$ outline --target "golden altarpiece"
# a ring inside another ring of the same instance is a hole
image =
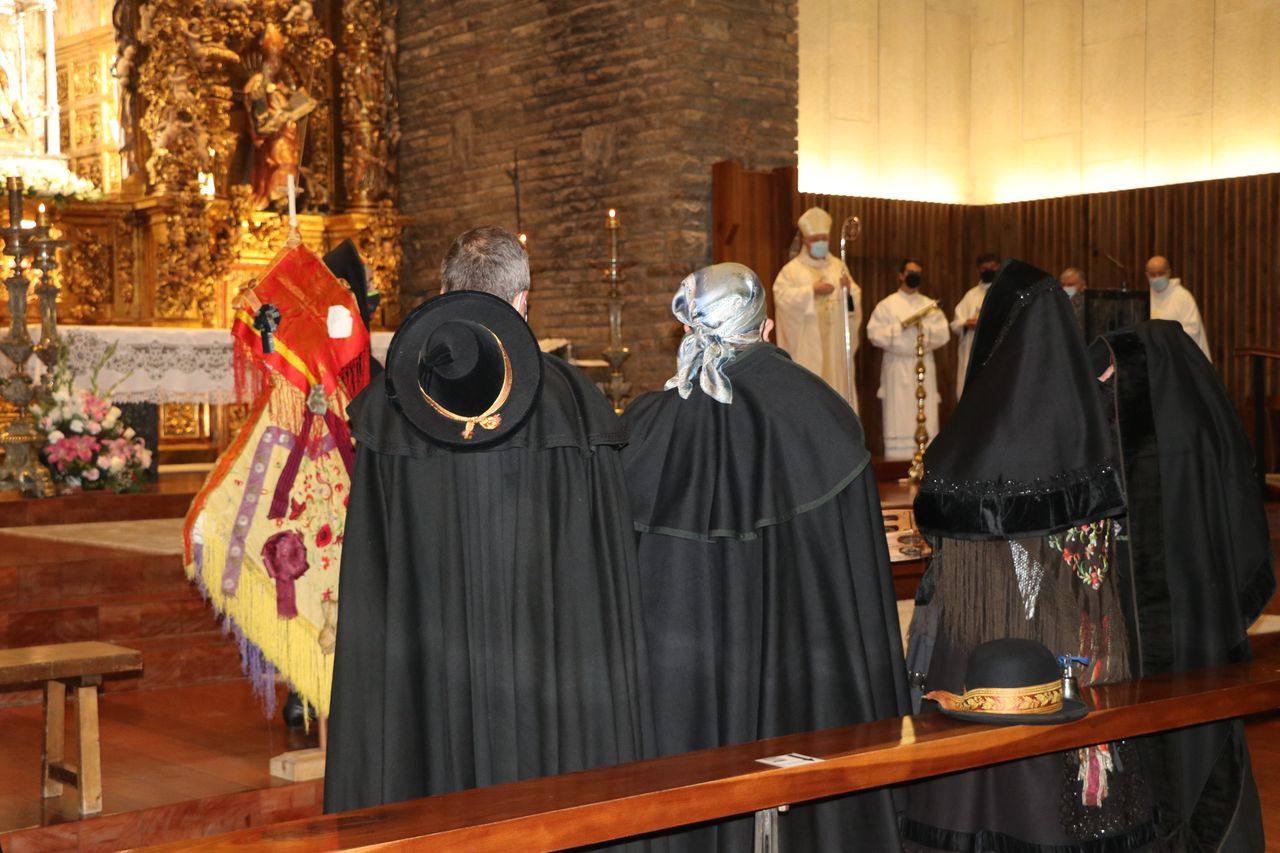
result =
[[[38,48],[46,39],[56,43],[56,100],[54,147],[77,174],[101,188],[100,199],[63,201],[54,207],[55,224],[64,232],[59,323],[227,328],[231,300],[257,269],[264,268],[285,240],[288,176],[296,178],[299,228],[304,241],[319,252],[352,237],[370,268],[370,284],[383,294],[375,325],[386,329],[399,321],[400,218],[396,211],[394,166],[396,141],[395,0],[29,0],[0,0],[0,17],[21,22],[25,10],[46,13],[53,31],[29,34]],[[171,459],[214,451],[234,431],[239,407],[180,402],[161,406],[161,443]],[[19,75],[0,69],[0,96]],[[16,123],[0,125],[0,142],[23,129]],[[34,50],[20,61],[40,62],[53,52]]]

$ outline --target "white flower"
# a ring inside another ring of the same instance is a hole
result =
[[[108,412],[108,416],[114,420],[118,419],[122,415],[122,411],[116,406],[112,406]]]
[[[96,468],[88,468],[83,475],[84,479],[90,482],[93,482],[98,480],[100,476],[100,471]]]
[[[139,449],[137,453],[137,458],[142,468],[150,468],[152,460],[152,451],[144,447]]]
[[[73,488],[81,486],[81,481],[79,477],[71,476],[66,479],[66,483]]]
[[[109,468],[110,464],[110,459],[105,455],[100,455],[96,461],[96,465],[100,468],[105,470]]]
[[[22,177],[28,193],[34,195],[92,200],[100,197],[101,193],[92,182],[78,176],[71,172],[64,161],[57,158],[6,157],[0,155],[0,175],[14,175]]]
[[[115,473],[121,472],[125,466],[125,461],[123,457],[119,456],[115,456],[111,458],[109,468],[110,472]]]
[[[63,404],[70,401],[70,396],[67,390],[61,388],[53,392],[53,400],[57,403]]]
[[[73,419],[70,424],[70,430],[74,433],[78,434],[83,433],[85,428],[83,422],[78,419]]]
[[[132,440],[136,436],[135,430],[131,428],[128,428],[124,431],[123,436],[124,438]]]
[[[52,444],[61,441],[65,438],[65,434],[58,430],[54,430],[47,435],[48,442]]]

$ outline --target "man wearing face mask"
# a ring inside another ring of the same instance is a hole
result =
[[[999,258],[993,253],[987,252],[979,255],[976,260],[979,282],[966,293],[957,306],[950,328],[959,341],[956,394],[957,400],[962,392],[975,330],[982,304],[999,268]]]
[[[1146,274],[1151,290],[1151,319],[1177,321],[1211,362],[1211,357],[1202,319],[1195,300],[1191,293],[1182,286],[1180,278],[1171,278],[1171,265],[1165,256],[1154,256],[1146,263]]]
[[[868,322],[867,335],[872,344],[884,350],[878,396],[882,401],[885,460],[909,460],[916,450],[915,438],[917,403],[916,353],[917,327],[903,327],[902,322],[928,306],[933,301],[919,292],[922,281],[922,266],[917,260],[907,259],[901,263],[898,275],[899,289],[878,303]],[[950,338],[947,321],[941,311],[931,311],[922,321],[925,352],[926,426],[930,439],[937,434],[939,397],[933,351],[946,344]]]
[[[1067,267],[1060,274],[1058,278],[1060,284],[1069,299],[1076,318],[1082,329],[1085,325],[1084,310],[1084,292],[1087,288],[1087,282],[1085,274],[1080,268],[1072,267]]]
[[[804,244],[799,254],[785,265],[774,282],[773,293],[777,325],[777,343],[797,363],[820,376],[857,410],[856,392],[851,396],[848,389],[857,387],[846,374],[845,313],[848,312],[850,362],[856,353],[862,316],[861,291],[840,259],[830,249],[831,216],[815,206],[805,212],[798,221]],[[849,290],[849,300],[842,295],[845,287]]]

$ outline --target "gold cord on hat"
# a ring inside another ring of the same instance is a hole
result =
[[[511,363],[506,349],[502,342],[492,330],[485,327],[486,331],[492,336],[502,355],[504,376],[502,387],[494,401],[484,412],[477,416],[464,416],[451,411],[433,399],[419,383],[419,389],[425,401],[438,413],[444,417],[463,424],[462,436],[464,440],[472,439],[477,425],[488,432],[497,429],[503,420],[498,412],[508,399],[512,386],[512,376]]]
[[[933,700],[948,710],[961,712],[1011,715],[1024,714],[1033,715],[1058,713],[1063,707],[1063,691],[1061,678],[1050,682],[1018,688],[977,688],[960,695],[940,690],[926,694],[924,698]]]

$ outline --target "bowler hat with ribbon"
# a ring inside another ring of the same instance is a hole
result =
[[[543,366],[538,342],[522,316],[509,303],[489,294],[471,291],[454,291],[432,298],[409,314],[395,334],[387,352],[386,390],[404,416],[433,442],[460,448],[485,446],[499,441],[523,424],[533,409],[541,391]]]
[[[927,693],[924,697],[937,703],[944,714],[963,720],[998,725],[1050,725],[1078,720],[1088,713],[1087,705],[1077,699],[1064,697],[1063,675],[1059,660],[1045,645],[1032,640],[1006,638],[983,643],[973,650],[967,661],[963,695],[940,690]]]

